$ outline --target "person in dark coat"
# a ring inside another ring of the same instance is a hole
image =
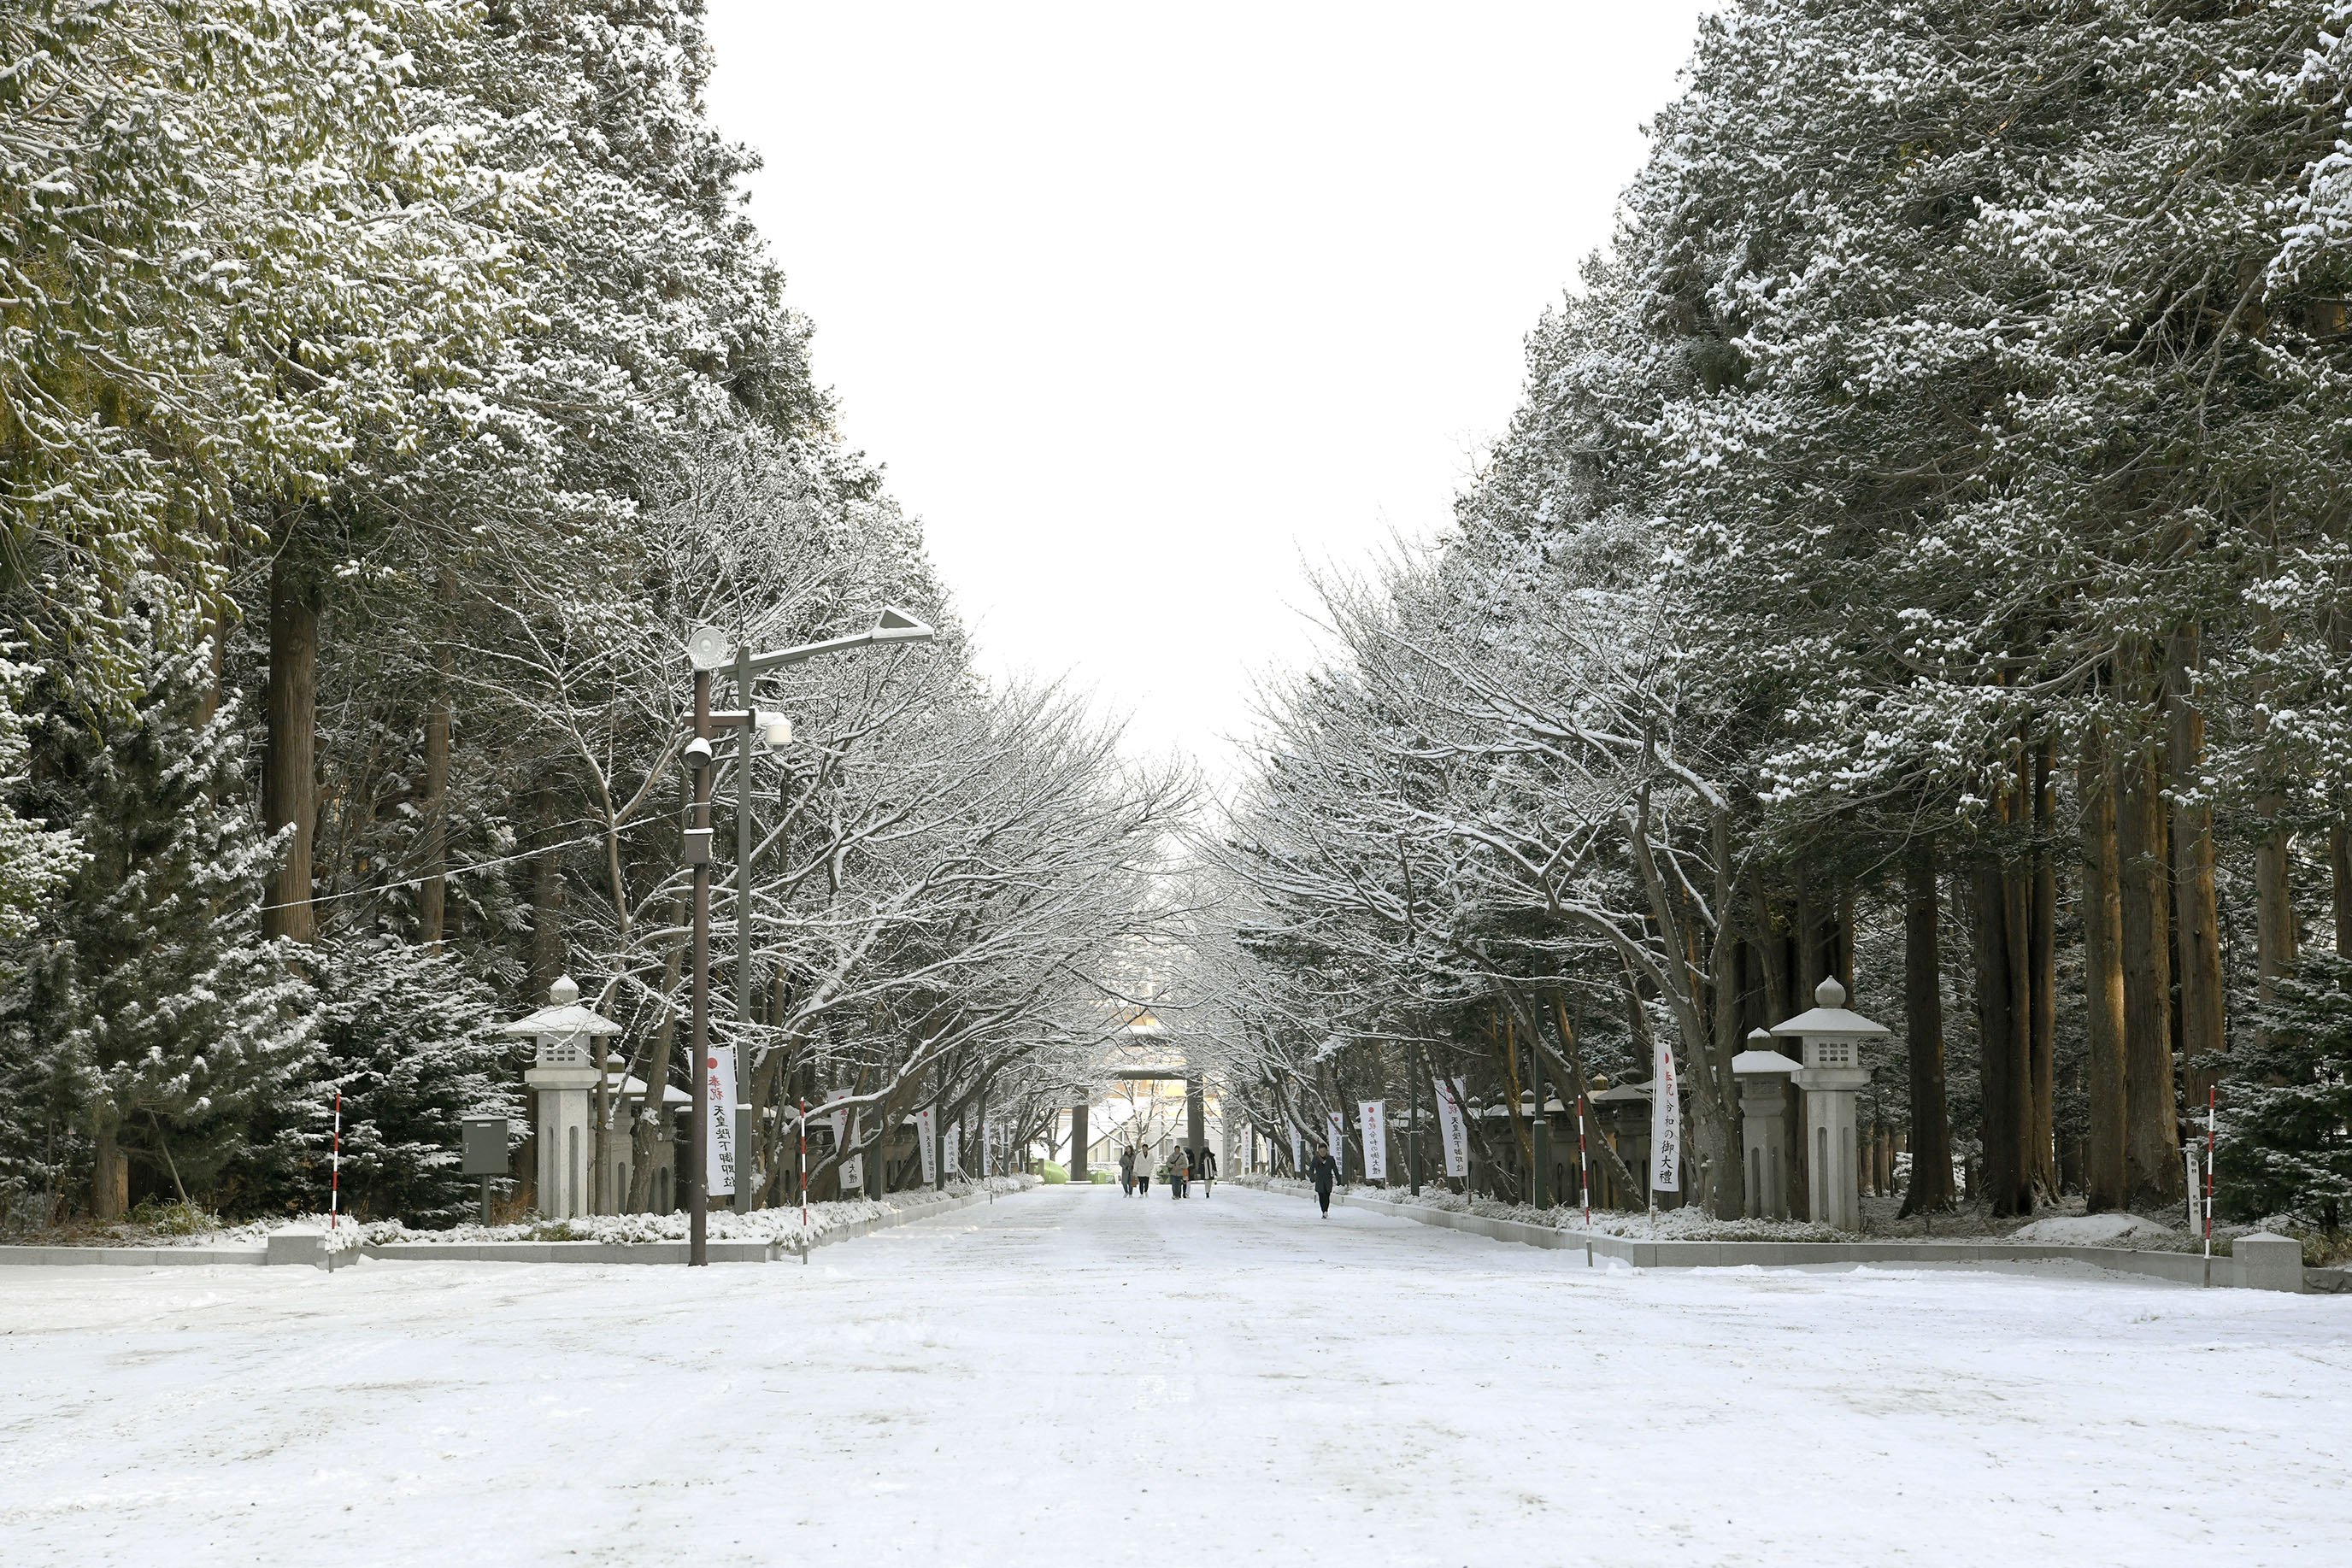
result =
[[[1332,1190],[1339,1175],[1335,1163],[1328,1152],[1318,1154],[1308,1168],[1307,1176],[1313,1183],[1323,1217],[1328,1218]]]
[[[1119,1166],[1123,1194],[1132,1196],[1135,1190],[1136,1159],[1136,1150],[1130,1147],[1122,1151],[1119,1160]]]
[[[1198,1153],[1198,1167],[1200,1177],[1203,1184],[1203,1197],[1213,1195],[1213,1182],[1217,1173],[1215,1155],[1204,1145]]]

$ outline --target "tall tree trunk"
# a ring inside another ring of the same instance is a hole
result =
[[[2330,827],[2331,885],[2336,951],[2339,956],[2352,957],[2352,832],[2340,823]]]
[[[2034,843],[2032,863],[2031,919],[2027,956],[2031,1000],[2028,1060],[2030,1078],[2030,1177],[2044,1195],[2054,1198],[2060,1188],[2054,1134],[2054,1089],[2056,875],[2052,843],[2055,830],[2054,744],[2046,742],[2034,753],[2032,777]]]
[[[1980,1061],[1982,1165],[1981,1189],[1992,1213],[2005,1216],[2031,1211],[2031,1190],[2025,1165],[2026,1101],[2030,1089],[2021,1049],[2025,1021],[2020,1016],[2024,944],[2012,924],[2022,916],[2025,903],[2020,879],[2005,873],[2000,861],[1988,854],[1979,857],[1972,871],[1972,913]]]
[[[2082,801],[2082,917],[2084,922],[2087,1041],[2086,1086],[2089,1128],[2085,1186],[2087,1207],[2094,1212],[2121,1208],[2128,1199],[2125,1153],[2126,1123],[2122,908],[2119,877],[2115,777],[2103,730],[2086,738],[2079,762],[2078,787]]]
[[[292,830],[283,858],[268,880],[263,930],[268,937],[286,936],[306,944],[316,939],[311,892],[313,841],[317,815],[315,765],[316,683],[320,614],[290,541],[283,542],[272,568],[269,593],[269,662],[266,699],[267,747],[262,792],[264,831]]]
[[[90,1210],[92,1218],[103,1224],[121,1219],[128,1209],[128,1158],[121,1147],[114,1130],[110,1124],[95,1134],[95,1155]]]
[[[1705,999],[1711,1025],[1706,1040],[1694,1043],[1688,1075],[1696,1092],[1691,1101],[1694,1147],[1705,1199],[1717,1218],[1736,1221],[1745,1210],[1745,1166],[1738,1082],[1731,1070],[1732,1060],[1744,1046],[1743,1006],[1738,985],[1743,944],[1737,931],[1736,899],[1727,872],[1718,883],[1722,911],[1717,926],[1706,939],[1706,961],[1710,980]]]
[[[1830,965],[1831,969],[1852,998],[1856,992],[1854,969],[1856,896],[1851,885],[1841,888],[1837,903],[1835,929],[1832,940]]]
[[[1777,934],[1774,907],[1759,883],[1752,886],[1754,948],[1762,974],[1768,1016],[1763,1028],[1780,1022],[1804,1009],[1796,1004],[1793,979],[1790,970],[1788,944]]]
[[[1811,887],[1808,871],[1801,864],[1796,868],[1797,892],[1794,903],[1795,947],[1794,977],[1797,991],[1790,1003],[1800,1012],[1814,1005],[1813,994],[1820,982],[1830,975],[1830,912]]]
[[[2275,979],[2293,969],[2299,955],[2300,938],[2293,905],[2290,874],[2293,834],[2284,827],[2268,826],[2255,845],[2256,936],[2259,998],[2265,1006],[2274,999]],[[2256,811],[2267,822],[2274,822],[2286,805],[2278,792],[2269,791],[2257,801]]]
[[[2254,852],[2258,999],[2266,1008],[2274,998],[2276,979],[2294,967],[2301,940],[2292,900],[2291,873],[2293,834],[2283,823],[2287,803],[2274,773],[2255,801],[2255,814],[2263,827]],[[2257,687],[2252,706],[2258,734],[2267,738],[2273,727],[2273,684],[2265,676]],[[2267,653],[2277,651],[2284,636],[2269,609],[2256,607],[2257,647]],[[2263,570],[2275,570],[2274,543],[2263,556]]]
[[[451,733],[451,710],[446,680],[429,701],[424,734],[425,767],[421,862],[426,873],[418,889],[419,941],[436,952],[444,941],[447,859],[447,803]]]
[[[422,867],[425,874],[418,891],[419,936],[421,944],[437,951],[444,941],[448,842],[447,801],[453,717],[452,702],[453,653],[446,628],[436,650],[435,686],[428,699],[424,733],[424,782],[422,795]],[[445,616],[456,595],[454,578],[445,570],[439,589]]]
[[[2126,1158],[2128,1202],[2168,1201],[2182,1196],[2172,1061],[2169,906],[2166,822],[2161,752],[2147,743],[2122,758],[2117,815],[2125,1005]]]
[[[551,844],[532,859],[530,886],[531,936],[529,979],[531,1006],[543,1005],[549,987],[563,973],[567,951],[563,908],[564,886],[562,852]],[[550,788],[538,790],[537,837],[544,843],[555,837],[559,817],[556,793]]]
[[[1823,967],[1817,899],[1811,893],[1806,867],[1801,862],[1793,868],[1795,894],[1790,905],[1792,934],[1790,945],[1790,1013],[1773,1020],[1776,1025],[1815,1005],[1815,991],[1826,973]],[[1793,1217],[1811,1218],[1810,1166],[1813,1154],[1805,1129],[1804,1092],[1790,1079],[1784,1081],[1784,1123],[1792,1131],[1790,1139],[1788,1212]]]
[[[2218,1075],[2225,1025],[2211,809],[2200,797],[2205,722],[2193,689],[2194,674],[2201,667],[2199,633],[2193,624],[2178,629],[2168,643],[2166,690],[2170,781],[2175,798],[2171,839],[2179,972],[2179,1026],[2186,1077],[2194,1101],[2201,1104],[2206,1086]]]
[[[1939,956],[1939,915],[1936,849],[1932,838],[1915,844],[1906,866],[1906,1009],[1909,1039],[1911,1145],[1913,1152],[1909,1186],[1901,1211],[1903,1215],[1951,1207],[1955,1201],[1945,1068]]]

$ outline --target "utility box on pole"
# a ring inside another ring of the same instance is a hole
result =
[[[503,1115],[466,1115],[461,1122],[461,1175],[481,1178],[481,1222],[490,1224],[490,1180],[509,1175],[509,1123]]]

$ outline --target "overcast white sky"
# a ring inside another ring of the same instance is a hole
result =
[[[846,437],[887,465],[892,491],[918,516],[991,672],[1067,678],[1129,719],[1131,751],[1186,750],[1223,776],[1250,727],[1252,677],[1308,656],[1307,565],[1363,563],[1393,536],[1427,537],[1518,398],[1522,336],[1610,231],[1614,197],[1644,153],[1639,126],[1672,95],[1703,0],[1465,4],[1003,5],[709,0],[717,122],[765,154],[751,208],[786,271],[790,298],[816,322],[816,375],[839,393]]]

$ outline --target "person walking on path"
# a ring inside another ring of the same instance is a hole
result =
[[[1323,1217],[1328,1218],[1333,1186],[1338,1176],[1337,1168],[1328,1153],[1319,1153],[1309,1167],[1307,1174],[1314,1186]]]
[[[1180,1145],[1171,1148],[1167,1166],[1166,1175],[1172,1200],[1181,1200],[1184,1196],[1184,1152]]]
[[[1123,1195],[1133,1196],[1135,1189],[1136,1152],[1131,1146],[1122,1151],[1119,1161],[1119,1166]]]
[[[1150,1170],[1148,1160],[1139,1148],[1133,1168],[1139,1196],[1148,1196]]]
[[[1213,1183],[1217,1174],[1215,1155],[1204,1145],[1199,1152],[1199,1173],[1203,1185],[1203,1197],[1213,1196]]]

